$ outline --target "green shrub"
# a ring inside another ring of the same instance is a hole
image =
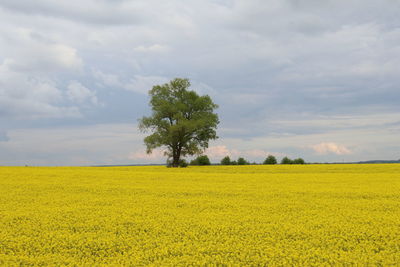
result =
[[[199,156],[195,159],[190,162],[190,165],[198,165],[200,166],[211,165],[211,163],[207,155],[203,155]]]
[[[183,159],[180,159],[179,162],[178,167],[180,167],[184,168],[188,166],[189,165],[187,161]],[[173,167],[173,161],[169,159],[168,159],[166,163],[166,166],[169,168]]]
[[[269,156],[264,160],[263,164],[267,164],[272,165],[277,164],[277,160],[275,156],[271,155],[267,155]]]
[[[300,158],[296,158],[298,159],[294,159],[292,164],[305,164],[305,163],[304,159]]]
[[[221,165],[232,165],[232,163],[229,156],[224,157],[221,161]]]
[[[281,161],[281,164],[293,164],[293,160],[289,159],[288,157],[284,157]]]
[[[250,163],[247,161],[242,157],[240,157],[239,159],[238,157],[237,164],[238,165],[247,165]]]
[[[186,160],[182,159],[180,159],[179,162],[179,167],[184,168],[188,166],[189,165]]]

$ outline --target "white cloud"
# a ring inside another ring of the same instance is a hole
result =
[[[7,132],[0,130],[0,142],[4,142],[9,141],[9,136],[8,138]]]
[[[196,91],[198,94],[203,95],[208,95],[214,97],[218,94],[217,90],[216,90],[207,84],[203,83],[204,82],[199,82],[195,80],[191,80],[191,85],[190,89]]]
[[[37,0],[34,5],[31,1],[21,1],[17,2],[10,0],[2,0],[1,6],[15,12],[31,15],[53,17],[92,24],[109,25],[130,24],[137,23],[140,19],[141,15],[140,10],[141,5],[135,2],[131,3],[126,1],[97,1],[89,0],[84,3],[76,0],[72,0],[67,3],[50,1],[48,0]]]
[[[147,46],[143,46],[143,45],[135,47],[134,50],[138,52],[149,53],[159,53],[166,52],[168,51],[168,47],[163,45],[158,44],[154,44],[154,45]]]
[[[151,90],[154,85],[157,85],[166,83],[170,80],[168,78],[159,76],[149,76],[135,75],[133,79],[128,83],[123,86],[127,90],[136,92],[142,94],[147,94],[149,90]]]
[[[12,129],[7,131],[7,140],[0,142],[0,163],[6,165],[61,165],[59,166],[71,165],[121,164],[128,164],[143,163],[147,161],[129,159],[128,154],[133,150],[139,150],[143,148],[141,143],[143,136],[138,133],[136,124],[97,124],[88,126],[53,127],[49,128],[28,128]]]
[[[68,45],[48,39],[35,31],[28,28],[17,28],[12,31],[9,29],[1,31],[6,36],[4,44],[7,52],[4,64],[8,69],[20,72],[31,72],[35,73],[61,71],[78,71],[82,70],[83,64],[83,60],[78,55],[76,49]]]
[[[96,69],[92,71],[94,77],[98,80],[104,85],[114,87],[121,88],[124,86],[120,79],[117,75],[109,73],[105,73],[99,70],[96,70]]]
[[[94,77],[103,85],[111,87],[123,89],[141,94],[147,95],[149,90],[151,90],[154,85],[164,84],[169,82],[168,78],[160,76],[151,76],[137,75],[133,75],[133,79],[131,79],[127,82],[124,82],[121,77],[115,74],[111,73],[105,73],[99,70],[95,70],[92,72]]]
[[[60,104],[63,99],[62,91],[59,89],[54,81],[39,75],[33,77],[24,73],[15,72],[10,70],[4,64],[0,66],[0,116],[11,118],[49,118],[72,117],[80,117],[81,115],[77,107],[71,106],[61,106]]]
[[[252,160],[260,160],[265,158],[269,155],[273,155],[278,156],[284,155],[282,153],[272,152],[260,149],[230,149],[225,145],[219,145],[215,146],[211,146],[205,150],[204,154],[208,155],[211,159],[217,162],[219,162],[223,157],[228,156],[232,158],[233,159],[240,157],[250,158]]]
[[[345,146],[331,142],[325,142],[310,146],[317,154],[322,154],[320,155],[332,153],[338,155],[344,155],[353,153],[351,152],[352,151]]]
[[[293,0],[251,1],[180,1],[176,0],[120,1],[72,0],[67,2],[47,0],[29,1],[2,0],[0,6],[0,116],[4,128],[27,125],[23,118],[57,118],[57,124],[65,123],[58,118],[89,116],[86,109],[79,110],[79,98],[90,102],[94,94],[111,109],[102,111],[97,105],[91,105],[90,119],[79,120],[71,119],[67,123],[133,121],[148,111],[146,95],[153,85],[166,82],[172,77],[190,77],[194,90],[211,95],[220,107],[217,111],[221,121],[219,145],[224,145],[233,156],[260,157],[264,151],[282,151],[291,156],[300,156],[314,160],[335,160],[339,157],[333,151],[323,157],[313,153],[310,146],[332,139],[339,144],[351,144],[351,153],[344,159],[399,158],[394,144],[399,143],[399,130],[393,126],[398,122],[400,31],[395,22],[398,21],[398,4],[393,1],[354,0],[344,1],[297,1]],[[71,80],[80,81],[88,90],[69,90],[68,85]],[[53,127],[54,120],[30,122],[33,127]],[[118,91],[109,92],[103,88],[116,88],[138,93]]]
[[[143,162],[144,161],[156,162],[159,163],[163,161],[163,159],[166,159],[165,152],[165,150],[159,149],[155,149],[149,154],[145,152],[147,151],[141,150],[137,151],[129,154],[128,158],[135,161],[139,160]]]
[[[225,145],[220,145],[218,146],[211,146],[208,148],[206,150],[204,154],[208,155],[211,159],[221,159],[226,156],[228,155],[230,156],[232,155],[232,151],[228,149]]]
[[[82,85],[82,84],[76,81],[71,81],[68,86],[68,89],[66,93],[69,99],[78,103],[83,103],[87,101],[89,101],[93,104],[98,104],[98,101],[95,92]]]
[[[58,74],[68,75],[67,73],[77,74],[81,73],[83,66],[83,61],[78,55],[76,49],[64,43],[52,40],[51,36],[47,36],[40,33],[32,27],[8,27],[0,25],[0,33],[2,37],[0,40],[0,69],[0,115],[4,117],[24,119],[28,119],[72,117],[77,118],[81,116],[79,109],[75,106],[69,106],[65,105],[64,93],[62,89],[63,85],[62,78],[60,80]]]

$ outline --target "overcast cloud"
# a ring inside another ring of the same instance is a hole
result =
[[[372,160],[371,159],[400,159],[400,0],[331,0],[325,1],[303,0],[207,0],[203,1],[121,0],[54,1],[50,0],[0,0],[0,165],[83,165],[102,164],[161,163],[165,161],[161,150],[150,156],[144,155],[143,135],[138,132],[136,124],[140,117],[149,113],[147,92],[153,85],[166,82],[175,77],[186,77],[191,79],[193,89],[202,94],[209,94],[220,107],[218,111],[221,121],[218,132],[220,138],[210,143],[209,154],[216,163],[225,153],[233,157],[244,156],[250,160],[260,161],[269,153],[282,157],[302,157],[311,162]]]

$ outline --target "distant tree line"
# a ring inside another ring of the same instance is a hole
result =
[[[244,158],[240,157],[236,160],[231,160],[230,156],[226,156],[220,161],[220,165],[245,165],[258,164],[254,162],[252,163],[251,163]],[[200,155],[188,163],[191,165],[198,166],[202,166],[211,165],[211,162],[207,155]],[[283,157],[279,164],[306,164],[306,162],[301,158],[291,159],[287,157]],[[276,157],[272,155],[268,155],[264,161],[260,164],[269,165],[273,165],[278,164],[278,161]],[[185,167],[188,165],[185,161],[180,164],[181,167]]]

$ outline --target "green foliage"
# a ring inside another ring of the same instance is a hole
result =
[[[172,162],[169,158],[168,160],[167,158],[166,165],[168,168],[172,167]]]
[[[190,162],[190,165],[198,165],[200,166],[211,165],[210,159],[209,159],[207,155],[202,155],[200,156],[199,156],[195,159]]]
[[[189,165],[187,161],[183,159],[180,159],[179,162],[179,167],[184,168],[188,166]]]
[[[187,161],[183,159],[180,159],[178,165],[176,166],[173,165],[173,161],[169,159],[168,159],[166,163],[166,165],[168,168],[173,167],[180,167],[184,168],[189,166],[187,165],[189,165]]]
[[[144,117],[139,120],[139,129],[143,132],[151,132],[151,134],[144,139],[147,153],[151,153],[155,148],[162,147],[166,148],[165,155],[172,160],[172,167],[178,167],[181,157],[198,154],[202,153],[208,146],[209,141],[218,138],[216,134],[216,129],[219,122],[218,115],[212,112],[218,107],[208,95],[200,96],[194,91],[188,90],[190,83],[188,79],[176,78],[168,83],[154,86],[149,92],[151,98],[150,103],[152,111],[152,115],[148,117]]]
[[[250,163],[243,158],[244,157],[239,157],[237,161],[237,165],[247,165]]]
[[[232,164],[231,160],[229,156],[224,157],[221,161],[221,165],[231,165]]]
[[[233,162],[232,160],[230,165],[238,165],[238,162],[234,160]]]
[[[293,160],[289,159],[288,157],[284,157],[281,161],[281,164],[293,164]]]
[[[267,164],[272,165],[277,164],[277,160],[275,156],[271,155],[267,155],[269,156],[264,160],[263,164]]]
[[[305,163],[304,159],[300,158],[296,158],[298,159],[294,159],[292,164],[305,164]]]
[[[304,159],[300,158],[294,159],[294,160],[287,158],[289,157],[285,157],[281,160],[281,164],[305,164],[305,163]]]

